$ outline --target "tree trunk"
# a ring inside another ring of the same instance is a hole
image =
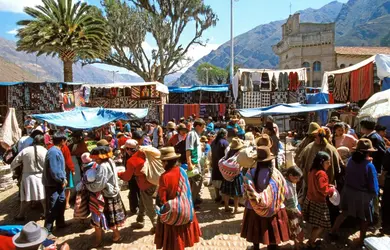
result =
[[[73,61],[69,60],[63,60],[63,70],[64,78],[64,82],[73,82]]]

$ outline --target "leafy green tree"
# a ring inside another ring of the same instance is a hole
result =
[[[204,31],[210,27],[215,25],[217,21],[217,17],[210,7],[204,4],[202,0],[131,0],[128,2],[120,0],[104,0],[102,3],[104,7],[109,28],[112,39],[112,45],[113,49],[110,55],[102,60],[90,61],[90,63],[100,62],[111,65],[122,67],[134,72],[147,81],[155,81],[164,82],[164,77],[179,71],[187,66],[191,59],[186,56],[188,51],[191,46],[196,44],[205,45],[201,38]],[[188,43],[184,43],[181,39],[182,35],[190,24],[194,26],[194,34]],[[146,37],[153,39],[155,43],[156,47],[151,49],[145,48],[145,43]]]
[[[110,50],[110,36],[105,32],[106,24],[100,10],[96,7],[79,2],[73,4],[71,0],[42,0],[43,5],[39,5],[34,8],[28,7],[24,9],[25,13],[32,17],[32,20],[21,20],[17,24],[23,26],[18,32],[17,50],[29,53],[37,53],[37,56],[44,54],[48,55],[57,56],[62,60],[64,67],[64,82],[73,82],[73,63],[78,60],[85,60],[97,58],[103,58],[107,56]]]
[[[225,70],[209,63],[203,63],[198,66],[197,71],[197,80],[204,84],[208,83],[209,84],[221,84],[225,81],[228,74],[229,73]]]

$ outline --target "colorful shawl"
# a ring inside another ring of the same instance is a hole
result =
[[[180,173],[179,184],[178,188],[177,195],[174,199],[170,200],[166,203],[159,209],[156,211],[159,216],[161,221],[166,224],[171,225],[184,225],[189,223],[192,221],[194,214],[194,210],[193,206],[191,190],[187,175],[184,169],[180,167]]]
[[[288,191],[287,184],[284,178],[280,172],[274,167],[272,176],[266,189],[264,189],[261,193],[257,192],[253,180],[253,178],[249,170],[244,177],[244,196],[250,203],[253,209],[259,216],[266,217],[271,217],[277,213],[282,208],[285,198],[285,196]]]

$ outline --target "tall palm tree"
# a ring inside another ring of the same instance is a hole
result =
[[[62,60],[63,64],[64,82],[73,82],[73,72],[72,67],[74,62],[78,60],[85,60],[99,58],[104,58],[110,52],[110,37],[105,31],[106,24],[100,11],[97,7],[78,2],[73,4],[71,0],[42,0],[43,5],[39,5],[34,8],[28,7],[24,7],[24,12],[33,18],[32,20],[21,20],[17,24],[23,26],[18,32],[17,50],[29,53],[37,53],[37,56],[44,54],[48,55],[57,56]]]

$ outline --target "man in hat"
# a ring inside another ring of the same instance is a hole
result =
[[[244,139],[245,133],[245,132],[238,124],[239,119],[238,119],[236,115],[233,115],[230,119],[230,121],[227,126],[228,136],[229,137],[236,137],[236,136],[240,138],[240,139]]]
[[[203,119],[198,118],[194,122],[194,129],[187,134],[186,141],[186,159],[188,167],[187,173],[191,187],[192,197],[196,209],[199,209],[200,193],[202,185],[203,179],[202,174],[201,176],[202,170],[200,164],[202,153],[201,145],[200,140],[200,136],[203,132],[206,124]]]
[[[319,124],[315,122],[311,122],[309,126],[308,130],[304,139],[300,142],[296,148],[295,152],[295,156],[294,159],[296,164],[298,164],[300,154],[307,145],[313,142],[315,138],[315,134],[312,133],[321,127],[320,126]]]
[[[147,180],[146,175],[141,171],[145,163],[145,155],[139,150],[139,146],[137,141],[133,139],[129,139],[125,144],[125,148],[126,152],[130,155],[126,163],[126,171],[124,172],[118,173],[119,178],[125,181],[130,181],[133,176],[135,176],[140,192],[139,212],[135,223],[132,224],[132,228],[141,229],[144,227],[145,222],[144,220],[145,214],[149,217],[153,226],[150,232],[154,234],[157,220],[157,216],[154,208],[153,199],[153,195],[157,187],[151,183]]]
[[[122,147],[126,142],[129,139],[125,137],[124,133],[120,132],[119,131],[117,135],[116,136],[119,150],[121,147],[122,149]]]
[[[385,143],[382,137],[375,131],[375,127],[376,123],[374,121],[364,120],[360,122],[361,130],[362,134],[363,134],[362,138],[366,138],[370,140],[371,141],[373,146],[377,151],[373,153],[372,152],[373,163],[376,169],[378,174],[380,174],[382,170],[383,162],[383,158],[386,151],[386,148]]]
[[[209,133],[213,131],[214,131],[214,126],[213,119],[210,115],[207,120],[206,130],[208,134]]]
[[[176,125],[175,123],[170,121],[170,122],[167,123],[166,130],[167,128],[165,140],[167,143],[171,138],[171,137],[177,133],[176,130]]]
[[[271,151],[272,153],[275,157],[275,166],[278,167],[277,156],[278,158],[279,148],[279,139],[276,134],[274,124],[273,122],[267,122],[264,128],[264,132],[269,136],[272,142]]]
[[[271,116],[267,116],[266,121],[266,123],[271,122],[272,124],[277,137],[279,138],[279,129],[278,125],[273,121],[275,121],[273,117]],[[265,133],[264,128],[262,132],[263,133]]]
[[[42,180],[45,187],[46,205],[45,226],[48,231],[52,232],[54,224],[54,221],[56,221],[56,226],[60,228],[66,226],[64,214],[65,210],[66,203],[65,196],[65,189],[67,185],[67,181],[65,167],[65,160],[61,149],[66,142],[66,137],[59,135],[53,135],[53,142],[54,146],[49,149],[46,155]]]

